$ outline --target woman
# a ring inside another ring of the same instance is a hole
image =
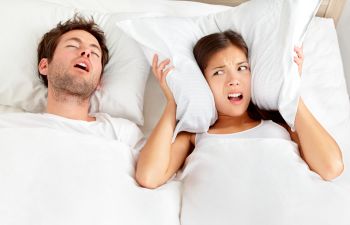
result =
[[[251,101],[251,77],[248,59],[248,49],[242,37],[238,34],[230,30],[224,32],[212,34],[204,37],[198,41],[193,50],[195,58],[207,81],[213,94],[218,115],[217,121],[212,125],[207,133],[199,134],[184,132],[179,133],[172,144],[172,138],[176,123],[176,104],[172,94],[166,83],[165,79],[173,67],[166,68],[170,62],[169,58],[158,64],[158,56],[154,56],[152,67],[154,73],[167,100],[167,103],[162,116],[142,150],[137,164],[136,179],[141,186],[148,188],[155,188],[165,183],[181,168],[187,156],[191,153],[199,139],[211,134],[221,134],[216,137],[227,137],[227,134],[235,134],[246,130],[245,134],[271,136],[284,139],[286,135],[299,145],[300,154],[311,170],[317,173],[325,180],[332,180],[341,174],[343,170],[342,154],[336,142],[313,116],[304,104],[301,98],[299,102],[295,120],[296,133],[289,130],[290,137],[285,129],[272,121],[261,120],[266,116],[255,108]],[[295,48],[296,56],[293,61],[299,66],[299,74],[301,74],[303,59],[303,53],[301,48]]]

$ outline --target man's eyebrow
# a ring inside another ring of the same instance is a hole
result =
[[[71,37],[73,38],[70,38],[64,41],[66,42],[71,41],[75,41],[79,43],[82,43],[82,40],[76,37]],[[95,48],[101,52],[101,50],[99,46],[93,43],[88,46],[90,46],[94,48]]]

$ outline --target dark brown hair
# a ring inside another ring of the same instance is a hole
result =
[[[102,54],[102,72],[109,59],[109,52],[107,47],[105,38],[104,33],[98,26],[94,21],[92,17],[88,20],[81,16],[75,14],[73,18],[68,20],[62,24],[62,22],[58,23],[56,27],[52,29],[43,36],[40,42],[37,50],[38,52],[38,63],[40,63],[40,60],[47,57],[49,64],[52,60],[57,46],[60,40],[61,36],[70,31],[75,30],[83,30],[89,33],[94,36],[97,40],[101,48]],[[39,76],[47,88],[48,86],[48,82],[47,77],[39,73]]]
[[[203,74],[209,60],[215,53],[232,45],[238,48],[243,51],[248,60],[248,48],[244,40],[241,35],[231,30],[226,31],[217,33],[210,34],[201,38],[195,45],[193,49],[193,53],[196,60]]]
[[[232,45],[243,51],[248,60],[249,53],[247,45],[244,40],[240,34],[231,30],[227,30],[227,31],[215,33],[202,37],[195,45],[193,49],[193,53],[198,65],[204,75],[204,70],[205,70],[210,59],[215,53]],[[247,111],[249,117],[255,120],[262,120],[260,119],[268,120],[272,120],[277,123],[285,125],[286,123],[278,111],[273,111],[261,110],[250,101]]]

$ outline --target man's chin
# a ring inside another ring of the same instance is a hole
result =
[[[91,80],[86,80],[86,77],[78,76],[77,76],[73,74],[64,74],[66,75],[62,75],[52,76],[50,77],[49,82],[50,83],[49,88],[51,86],[55,95],[58,95],[68,97],[70,96],[75,98],[79,98],[83,100],[89,99],[96,89],[98,85],[98,82],[93,83],[93,81]]]
[[[89,87],[90,86],[81,87],[77,88],[77,86],[64,86],[66,87],[62,87],[54,88],[54,92],[56,96],[65,96],[65,98],[70,98],[70,97],[74,98],[78,98],[82,100],[86,100],[89,99],[96,89],[97,88]]]

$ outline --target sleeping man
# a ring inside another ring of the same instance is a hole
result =
[[[89,114],[90,97],[99,86],[104,67],[108,61],[108,51],[103,33],[92,19],[88,21],[81,17],[75,17],[58,25],[43,36],[38,48],[38,67],[39,75],[47,87],[47,107],[45,113],[0,113],[0,224],[25,224],[29,225],[40,224],[141,224],[137,220],[144,217],[130,219],[130,212],[144,212],[145,216],[155,214],[156,207],[146,209],[142,208],[142,200],[132,200],[130,196],[139,196],[142,192],[134,180],[134,171],[135,155],[143,139],[143,134],[134,122],[121,118],[114,118],[104,113]],[[158,201],[150,194],[143,195],[144,202],[154,202]]]
[[[76,17],[75,20],[60,24],[49,32],[45,34],[40,43],[38,49],[38,64],[39,75],[48,89],[48,96],[47,113],[58,115],[70,119],[86,121],[96,121],[96,116],[88,115],[89,103],[90,97],[99,85],[100,80],[103,70],[109,59],[109,55],[103,32],[91,21],[86,21],[82,18]]]
[[[39,76],[47,88],[47,105],[46,112],[41,114],[23,113],[13,113],[0,115],[0,127],[18,126],[41,127],[57,128],[71,131],[100,136],[100,137],[123,141],[134,147],[134,144],[141,140],[142,134],[138,127],[130,121],[119,118],[113,118],[104,113],[89,114],[90,102],[90,98],[95,91],[99,86],[105,65],[108,63],[109,57],[108,49],[106,43],[104,33],[93,20],[87,20],[75,14],[75,17],[63,23],[62,22],[43,36],[38,48],[38,66]],[[139,135],[128,135],[128,130],[138,134]],[[123,126],[132,127],[127,129],[121,128],[121,123]]]

